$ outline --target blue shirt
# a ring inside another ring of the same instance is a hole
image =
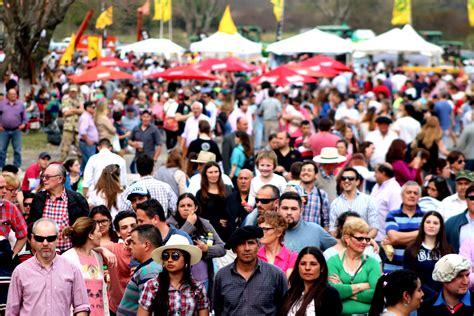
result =
[[[441,291],[436,301],[433,305],[436,306],[442,305],[450,307],[448,306],[450,305],[446,303],[442,294],[443,292]],[[461,302],[464,304],[462,305],[471,306],[470,297],[470,291],[467,291],[467,292],[460,301]]]
[[[243,167],[245,163],[246,159],[246,156],[244,152],[244,148],[243,148],[242,144],[237,145],[232,151],[231,157],[230,159],[231,161],[231,165],[235,165],[236,169],[234,173],[234,177],[237,177],[240,171]]]
[[[323,251],[335,245],[336,241],[333,236],[332,236],[319,225],[315,223],[304,222],[301,218],[299,222],[295,227],[291,228],[286,231],[284,239],[284,243],[287,248],[295,252],[300,252],[304,248],[308,246],[312,246],[320,248]]]
[[[445,131],[451,127],[451,116],[452,108],[448,101],[444,100],[435,103],[434,110],[438,119],[439,119],[440,125],[443,131]]]

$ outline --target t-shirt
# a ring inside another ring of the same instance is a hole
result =
[[[216,155],[216,161],[218,162],[222,161],[222,157],[218,146],[216,142],[212,140],[197,138],[191,142],[188,148],[188,153],[187,157],[189,158],[189,154],[192,152],[200,154],[198,153],[201,151],[205,151],[213,153]]]
[[[188,115],[191,111],[191,109],[189,105],[185,103],[180,103],[177,108],[176,113],[179,113],[183,115]],[[178,121],[178,125],[179,129],[178,130],[178,134],[182,134],[184,132],[185,122],[186,121]]]
[[[452,108],[448,101],[442,100],[444,101],[439,101],[435,103],[434,110],[435,113],[439,120],[441,128],[444,131],[448,130],[451,126],[451,116]]]
[[[109,301],[110,309],[111,311],[116,312],[124,293],[126,287],[131,277],[130,272],[131,274],[130,264],[132,257],[130,251],[125,248],[123,243],[111,243],[104,246],[109,250],[116,255],[117,259],[117,265],[113,267],[109,267],[110,279]]]
[[[102,274],[101,274],[99,265],[95,256],[93,255],[89,256],[85,256],[77,252],[77,253],[81,267],[80,269],[84,278],[85,283],[87,290],[90,306],[90,316],[100,316],[104,315],[103,288],[103,284],[104,280]]]

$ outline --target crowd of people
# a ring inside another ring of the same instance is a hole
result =
[[[152,56],[138,57],[131,53],[126,58],[136,66],[133,81],[111,81],[77,85],[69,82],[67,75],[84,71],[82,56],[78,56],[70,66],[43,68],[40,91],[28,91],[28,97],[20,97],[13,73],[6,82],[6,94],[0,102],[0,216],[0,275],[8,281],[1,283],[0,297],[8,315],[225,315],[412,315],[414,311],[420,316],[473,314],[474,264],[474,129],[474,87],[467,76],[444,73],[406,73],[382,62],[312,84],[276,87],[267,82],[252,87],[246,81],[247,74],[219,74],[220,82],[167,81],[142,79],[166,65]],[[48,124],[48,133],[60,133],[61,141],[57,154],[39,153],[37,161],[22,170],[21,132],[32,128],[35,115]],[[13,164],[6,163],[9,144],[13,147]]]

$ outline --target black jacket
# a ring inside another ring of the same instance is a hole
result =
[[[443,304],[435,306],[434,305],[437,300],[439,296],[439,293],[425,301],[423,301],[417,313],[418,316],[445,316],[443,315],[450,316],[454,315],[467,316],[472,316],[474,313],[474,292],[470,291],[470,305],[472,306],[463,305],[461,308],[457,309],[455,313],[451,313]]]
[[[76,192],[66,189],[66,193],[68,198],[68,204],[69,224],[73,225],[77,218],[89,215],[89,208],[87,200],[80,194]],[[47,191],[41,191],[35,195],[32,204],[29,216],[27,221],[29,225],[29,223],[33,223],[37,220],[43,217],[43,213],[46,201]]]

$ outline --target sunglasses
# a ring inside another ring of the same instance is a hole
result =
[[[466,161],[462,159],[455,161],[460,164],[464,163]]]
[[[170,256],[173,261],[178,261],[179,259],[182,255],[177,251],[172,251],[171,254],[168,252],[163,252],[161,257],[162,259],[162,261],[168,261],[170,258]]]
[[[350,176],[341,176],[341,181],[351,181],[351,182],[356,180],[356,177]]]
[[[43,243],[46,239],[48,243],[50,243],[56,241],[58,236],[56,235],[47,236],[43,236],[33,235],[33,237],[36,242]]]
[[[26,209],[26,207],[31,207],[32,203],[23,203],[23,205]]]
[[[472,196],[467,196],[466,198],[471,201],[474,201],[474,195],[470,195]]]
[[[267,204],[272,202],[276,200],[276,198],[255,198],[256,204],[260,203],[259,202],[263,204]]]
[[[350,236],[359,242],[363,242],[364,241],[368,243],[371,241],[371,238],[367,237],[358,237],[351,235]]]

